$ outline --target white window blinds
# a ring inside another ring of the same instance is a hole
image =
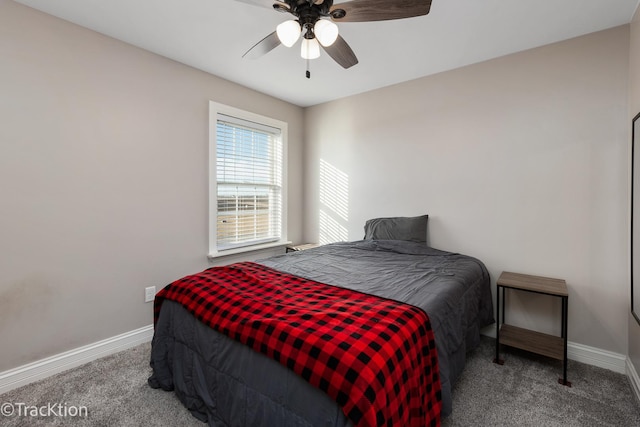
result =
[[[216,239],[218,251],[281,240],[283,150],[281,130],[273,127],[218,113],[216,127],[216,173],[217,195]]]

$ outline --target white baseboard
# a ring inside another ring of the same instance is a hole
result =
[[[28,364],[0,373],[0,395],[11,390],[106,356],[135,346],[151,340],[153,335],[153,324],[85,346]],[[612,352],[576,343],[568,342],[568,359],[577,361],[628,375],[636,394],[640,400],[640,379],[635,369],[626,356]],[[495,337],[495,331],[485,331],[487,335]]]
[[[633,364],[629,358],[627,358],[626,367],[626,374],[629,379],[636,396],[640,401],[640,378]]]
[[[567,355],[568,359],[614,371],[615,372],[625,374],[627,373],[627,356],[593,347],[584,345],[569,341],[567,345]],[[482,331],[483,335],[496,339],[495,325]]]
[[[624,355],[572,342],[568,342],[567,354],[568,359],[603,368],[619,373],[625,374],[626,372],[627,357]]]
[[[81,347],[0,373],[0,395],[19,387],[42,379],[100,358],[138,345],[151,340],[153,335],[153,324],[141,328]]]

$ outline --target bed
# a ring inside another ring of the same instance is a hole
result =
[[[360,241],[336,243],[265,259],[258,262],[262,266],[299,277],[412,305],[427,312],[435,340],[440,381],[441,415],[446,416],[452,412],[451,389],[464,368],[466,352],[479,345],[481,328],[493,323],[493,310],[488,271],[482,262],[475,258],[432,248],[419,241],[369,239]],[[195,417],[214,426],[349,426],[354,425],[338,403],[321,390],[313,386],[282,364],[215,330],[200,321],[182,305],[166,299],[157,314],[151,356],[152,376],[148,379],[151,387],[172,390]]]

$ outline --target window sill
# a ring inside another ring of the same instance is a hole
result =
[[[257,245],[249,246],[221,251],[209,254],[207,256],[209,260],[214,260],[230,256],[241,254],[246,254],[255,252],[282,247],[283,249],[287,246],[293,242],[287,241],[279,241],[277,242],[268,243]]]

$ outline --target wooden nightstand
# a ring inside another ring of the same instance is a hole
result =
[[[496,355],[494,362],[502,365],[505,361],[499,358],[500,343],[513,347],[532,352],[563,361],[563,378],[558,379],[558,383],[571,387],[571,382],[567,381],[567,342],[568,292],[565,280],[507,272],[503,272],[497,281],[497,290]],[[561,337],[554,336],[510,325],[505,323],[505,289],[511,289],[548,295],[562,298],[562,314]],[[502,320],[499,318],[502,310]],[[502,306],[500,301],[501,297],[502,290]]]
[[[306,243],[308,244],[292,245],[287,245],[286,250],[287,253],[291,252],[295,252],[313,248],[320,246],[319,244],[315,243]]]

